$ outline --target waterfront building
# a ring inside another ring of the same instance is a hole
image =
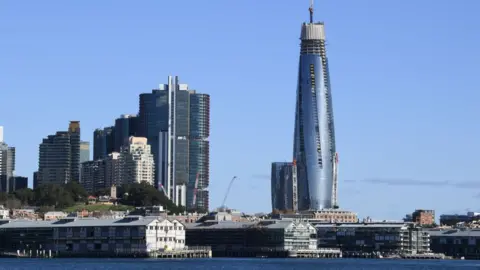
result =
[[[276,211],[285,212],[294,212],[294,213],[298,211],[298,194],[297,171],[296,162],[272,162],[271,179],[271,189],[272,211],[274,214]]]
[[[432,252],[444,254],[455,258],[459,258],[463,257],[468,260],[469,259],[476,260],[480,259],[480,229],[467,229],[464,228],[460,229],[449,229],[445,230],[437,229],[428,230],[427,232],[429,233],[431,241],[430,247]]]
[[[81,141],[80,144],[80,164],[82,163],[90,160],[90,142],[86,141]]]
[[[107,127],[103,129],[95,129],[93,136],[93,160],[102,159],[104,158],[114,151],[115,141],[115,126],[110,126],[112,127]]]
[[[68,217],[66,216],[68,215],[64,212],[58,211],[49,211],[44,214],[44,220],[47,221],[54,221]]]
[[[8,192],[12,190],[11,183],[14,176],[15,166],[15,162],[16,154],[15,147],[8,146],[3,140],[3,127],[0,131],[0,139],[1,137],[0,144],[0,192]]]
[[[15,252],[19,250],[32,250],[33,252],[42,250],[51,251],[58,256],[87,256],[91,254],[97,256],[133,255],[146,256],[150,252],[166,249],[181,250],[185,248],[185,232],[184,225],[177,221],[153,217],[127,216],[121,219],[65,218],[54,221],[0,221],[0,250]]]
[[[305,222],[289,220],[261,220],[263,221],[242,222],[220,221],[208,221],[200,223],[186,223],[186,238],[188,246],[211,246],[213,257],[254,257],[260,254],[264,254],[271,256],[285,257],[289,255],[289,252],[304,250],[317,250],[316,229],[310,224]]]
[[[100,159],[100,160],[89,161],[82,163],[81,170],[81,184],[85,190],[88,194],[92,194],[95,192],[106,188],[106,178],[105,180],[106,170],[105,161]]]
[[[322,247],[341,248],[343,252],[380,252],[386,254],[420,254],[430,252],[430,237],[428,233],[422,230],[422,228],[413,224],[401,223],[391,223],[383,222],[381,223],[358,223],[354,224],[350,223],[345,224],[337,223],[315,225],[318,237],[318,245]]]
[[[137,115],[124,114],[115,120],[115,124],[114,133],[115,131],[114,140],[115,140],[114,147],[114,152],[120,152],[122,146],[128,144],[128,141],[131,136],[137,136],[137,127],[138,119]]]
[[[299,65],[296,103],[293,159],[297,161],[299,193],[299,210],[321,210],[335,207],[337,203],[337,180],[338,156],[336,152],[332,100],[328,62],[325,43],[325,31],[323,22],[313,23],[313,7],[310,7],[310,22],[302,24],[301,31],[301,45]]]
[[[146,182],[152,185],[154,184],[154,160],[151,151],[151,147],[147,142],[147,138],[139,137],[132,137],[129,138],[128,145],[122,147],[122,151],[120,157],[120,182],[122,185],[126,184]]]
[[[197,93],[189,89],[187,84],[180,84],[178,77],[168,76],[168,84],[162,84],[150,93],[141,94],[139,98],[138,136],[146,137],[152,148],[155,164],[155,186],[164,192],[175,204],[185,206],[189,209],[208,209],[209,195],[208,191],[209,181],[209,144],[210,122],[210,99],[209,95]]]
[[[53,135],[49,135],[46,139],[45,137],[39,147],[39,167],[37,177],[38,185],[47,184],[65,184],[71,181],[79,181],[80,167],[80,121],[70,121],[68,131],[60,131]]]

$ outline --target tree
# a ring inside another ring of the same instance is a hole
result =
[[[66,184],[65,187],[64,186],[66,192],[70,193],[70,197],[76,202],[83,201],[87,200],[88,194],[85,190],[82,185],[75,181],[71,181]]]
[[[13,193],[16,198],[20,201],[22,205],[33,205],[35,204],[34,195],[35,195],[33,190],[28,188],[24,188],[24,189],[17,190]]]
[[[35,202],[37,206],[53,206],[58,209],[60,209],[74,205],[75,202],[73,198],[71,193],[67,191],[61,186],[53,184],[47,184],[40,186],[34,190],[34,194]]]
[[[125,186],[123,191],[129,196],[124,196],[121,201],[122,204],[134,206],[153,206],[160,205],[167,209],[171,213],[181,213],[185,211],[185,209],[176,205],[170,200],[161,192],[156,189],[151,185],[145,182],[137,183]]]

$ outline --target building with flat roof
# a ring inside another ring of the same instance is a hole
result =
[[[180,250],[185,248],[185,232],[184,225],[177,221],[155,217],[127,216],[121,219],[64,218],[52,221],[0,221],[0,250],[15,252],[19,250],[32,250],[33,252],[41,250],[51,251],[59,256],[88,256],[92,254],[99,256],[130,255],[147,256],[149,252],[167,249]]]

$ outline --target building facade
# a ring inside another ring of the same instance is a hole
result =
[[[104,158],[114,151],[115,143],[115,126],[110,126],[112,127],[107,127],[103,129],[97,129],[94,131],[93,138],[94,149],[93,160],[102,159]]]
[[[105,161],[100,159],[100,160],[89,161],[82,163],[81,170],[81,184],[88,193],[88,194],[92,194],[107,187],[105,179],[106,174],[106,170]]]
[[[185,249],[185,228],[179,221],[163,219],[155,217],[127,216],[121,219],[116,219],[62,218],[58,220],[46,221],[13,221],[0,223],[0,250],[14,252],[18,250],[45,250],[61,256],[88,256],[92,254],[100,256],[130,255],[147,256],[149,252],[166,249],[181,250]]]
[[[295,162],[291,163],[287,162],[272,162],[271,183],[271,190],[272,208],[272,212],[280,211],[281,212],[298,212],[298,191],[297,170]]]
[[[314,23],[312,19],[309,23],[303,23],[301,30],[301,44],[296,102],[293,159],[297,161],[299,189],[299,210],[319,210],[327,208],[332,208],[337,205],[336,197],[338,161],[336,153],[332,99],[328,66],[328,60],[326,55],[324,23]],[[311,16],[314,10],[311,6]]]
[[[154,184],[154,160],[151,151],[151,147],[147,142],[147,138],[139,137],[135,137],[131,136],[127,145],[123,147],[120,157],[120,184],[127,184],[145,182],[152,185]]]
[[[120,153],[114,152],[110,154],[105,159],[105,185],[108,189],[109,188],[113,186],[121,185],[120,168]]]
[[[412,224],[396,223],[367,223],[347,224],[333,223],[331,224],[319,224],[315,226],[317,230],[318,240],[318,245],[323,247],[340,248],[345,252],[381,252],[385,254],[420,254],[430,252],[430,235],[419,227]]]
[[[54,135],[50,135],[42,141],[39,147],[39,167],[37,177],[38,185],[47,184],[65,184],[71,181],[80,181],[79,177],[80,173],[80,125],[79,121],[71,121],[67,132],[63,131],[59,131]]]
[[[185,224],[186,228],[186,238],[188,246],[211,246],[214,257],[246,257],[255,256],[264,252],[268,255],[279,254],[274,256],[285,257],[289,255],[289,252],[303,250],[317,250],[316,229],[310,224],[305,222],[289,220],[263,220],[265,221],[245,222],[215,221],[209,221],[201,223],[191,223]]]
[[[431,226],[435,224],[435,212],[434,210],[416,209],[412,214],[412,221],[420,225],[425,226]]]
[[[80,144],[80,164],[82,163],[90,160],[90,142],[86,141],[81,141]]]
[[[10,147],[4,142],[0,140],[0,192],[8,192],[12,190],[10,183],[12,182],[14,176],[16,152],[14,147]],[[3,132],[1,136],[3,139]]]
[[[131,136],[136,136],[138,119],[137,115],[124,114],[115,120],[115,125],[114,132],[115,130],[114,141],[115,139],[114,150],[116,152],[120,152],[122,146],[128,144],[128,141]]]
[[[208,209],[209,162],[210,101],[210,97],[205,94],[201,94],[189,89],[187,84],[180,84],[178,77],[168,77],[168,84],[161,84],[157,90],[140,95],[138,122],[138,135],[146,137],[152,148],[155,164],[155,186],[164,191],[166,195],[178,205],[182,205],[192,209],[199,208]],[[196,190],[196,197],[195,205],[193,205],[194,190]]]

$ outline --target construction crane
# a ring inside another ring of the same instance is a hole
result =
[[[197,192],[198,188],[199,174],[200,173],[197,173],[195,182],[194,187],[193,194],[193,198],[192,207],[196,207]]]
[[[234,181],[237,177],[235,175],[230,182],[227,189],[226,193],[221,206],[224,209],[222,210],[226,210],[226,204],[225,204],[231,188]]]

